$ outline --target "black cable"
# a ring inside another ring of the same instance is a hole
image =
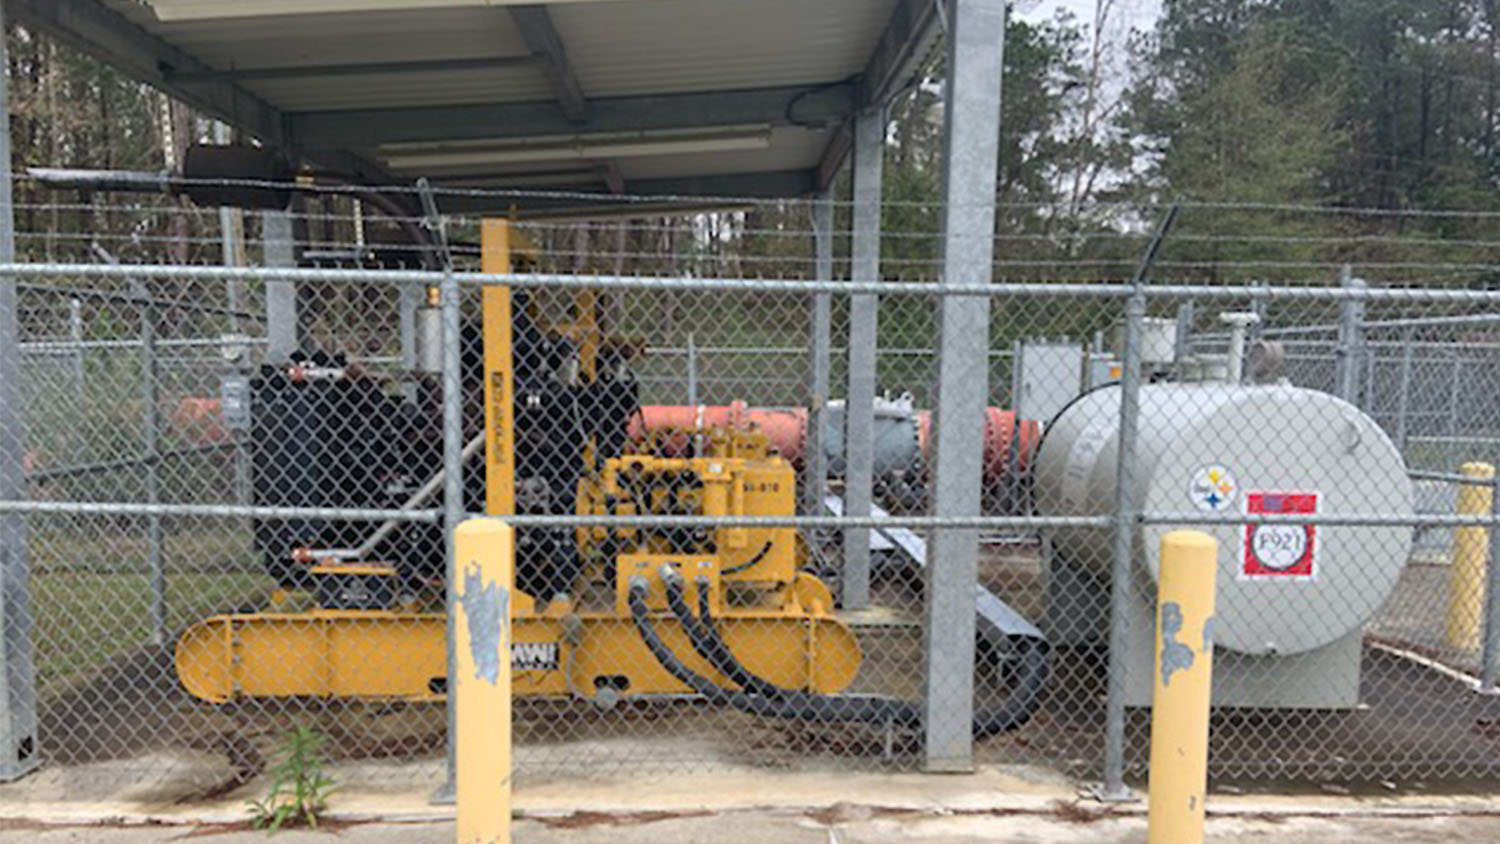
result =
[[[648,649],[668,673],[713,703],[728,705],[754,715],[802,720],[847,721],[889,723],[910,727],[920,725],[921,712],[918,708],[906,703],[872,696],[828,695],[798,693],[776,698],[727,690],[686,667],[660,637],[649,618],[646,603],[649,586],[644,577],[631,577],[628,593],[628,604],[637,632]]]
[[[749,560],[741,564],[724,569],[720,572],[721,576],[725,576],[739,573],[753,567],[766,557],[773,544],[773,540],[768,540],[756,555]]]
[[[748,693],[778,698],[797,693],[797,690],[781,687],[762,679],[745,668],[732,653],[714,626],[711,615],[709,581],[705,578],[697,579],[699,612],[697,619],[692,614],[684,598],[681,586],[681,576],[669,565],[664,565],[659,573],[665,583],[676,583],[676,587],[665,590],[670,609],[686,633],[696,652],[728,679]]]
[[[650,589],[645,579],[637,576],[630,580],[628,601],[633,621],[645,644],[665,670],[710,701],[729,705],[752,714],[795,719],[884,723],[915,728],[922,725],[923,709],[921,705],[884,697],[819,694],[784,689],[759,678],[740,664],[722,640],[708,613],[702,613],[706,628],[690,615],[683,594],[683,580],[677,573],[662,579],[669,606],[699,653],[717,669],[746,690],[759,689],[759,694],[729,691],[687,668],[662,641],[648,618],[645,597]],[[1050,672],[1047,642],[1030,636],[1007,636],[1019,666],[1013,690],[1000,705],[973,713],[973,736],[981,739],[1022,727],[1036,712]],[[700,592],[700,609],[708,607]]]

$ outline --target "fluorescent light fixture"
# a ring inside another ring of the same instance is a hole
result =
[[[138,0],[153,9],[158,19],[165,22],[307,14],[416,10],[422,9],[521,5],[536,0]],[[581,2],[581,0],[548,0],[549,3],[568,2]]]
[[[486,148],[473,147],[386,152],[381,155],[392,168],[411,170],[583,160],[591,160],[756,150],[770,148],[770,130],[761,131],[673,137],[647,137],[603,140],[584,136],[564,144],[497,145]]]

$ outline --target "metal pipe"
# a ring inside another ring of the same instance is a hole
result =
[[[827,464],[825,453],[825,424],[831,379],[831,295],[815,293],[811,298],[809,334],[809,384],[811,388],[808,396],[809,422],[804,438],[806,445],[806,472],[803,489],[804,493],[803,512],[809,515],[820,514],[826,488]],[[833,223],[833,205],[826,193],[814,201],[811,211],[811,220],[813,229],[816,278],[821,281],[832,281]],[[821,548],[821,541],[808,542],[811,548]]]
[[[687,336],[686,355],[686,388],[688,404],[693,405],[699,404],[698,361],[698,351],[695,345],[695,338],[693,333],[689,332]]]
[[[17,283],[16,287],[29,293],[46,294],[64,296],[72,298],[131,303],[138,303],[138,297],[131,292],[67,287],[49,284]],[[187,301],[163,300],[152,300],[151,304],[161,307],[198,312],[224,314],[232,317],[263,321],[264,315],[246,311]]]
[[[143,406],[143,448],[141,459],[145,468],[146,504],[159,505],[161,492],[159,436],[158,379],[156,356],[155,310],[149,305],[142,305],[140,319],[142,396]],[[147,556],[150,590],[150,617],[152,625],[152,642],[158,646],[167,642],[167,613],[162,520],[160,515],[147,515]],[[143,285],[137,289],[142,300],[149,299]]]
[[[42,758],[37,745],[35,677],[33,664],[29,542],[26,520],[13,513],[0,518],[0,781],[14,781],[34,769]],[[25,443],[21,400],[17,275],[0,270],[0,499],[17,499],[26,497],[24,470]],[[15,261],[15,224],[11,169],[12,153],[8,88],[0,79],[0,162],[8,163],[0,177],[0,264]],[[0,68],[9,67],[6,38],[0,37]],[[5,3],[0,2],[0,33],[4,33]]]
[[[459,605],[458,584],[462,575],[455,542],[456,529],[465,516],[462,469],[463,388],[461,375],[462,357],[460,288],[451,269],[444,273],[439,289],[443,328],[442,421],[443,441],[443,518],[445,561],[446,663],[447,677],[453,677],[458,667],[456,617]],[[456,696],[450,694],[447,698],[446,781],[434,797],[435,802],[446,802],[449,792],[457,792],[457,721]]]
[[[1395,441],[1403,457],[1407,456],[1408,436],[1408,421],[1413,360],[1413,329],[1407,328],[1404,334],[1399,379],[1398,402]]]
[[[380,525],[376,531],[357,547],[350,549],[317,549],[306,552],[308,557],[314,559],[364,560],[402,523],[395,520],[388,520]],[[445,489],[446,467],[437,472],[404,502],[400,506],[400,510],[409,510],[426,503],[441,489]],[[481,432],[465,444],[461,453],[461,461],[466,463],[482,450],[485,435]]]
[[[392,519],[408,522],[440,522],[441,511],[415,511],[405,512],[376,509],[346,509],[330,507],[321,508],[186,504],[150,504],[123,502],[37,501],[10,499],[0,501],[0,512],[32,515],[139,516],[238,518],[266,520],[308,520],[381,521]]]
[[[1134,540],[1141,505],[1136,499],[1136,446],[1142,376],[1142,338],[1146,307],[1146,279],[1179,209],[1174,205],[1167,212],[1141,260],[1132,282],[1134,291],[1126,305],[1122,368],[1112,549],[1108,670],[1106,710],[1104,781],[1098,797],[1107,801],[1127,800],[1132,796],[1124,783],[1125,698],[1129,617],[1133,586]]]
[[[84,367],[82,311],[82,301],[75,297],[68,300],[69,312],[69,338],[74,350],[73,361],[73,378],[75,390],[81,391],[84,386]],[[31,344],[22,344],[23,351],[28,349]]]
[[[1457,484],[1483,486],[1494,486],[1500,482],[1493,479],[1486,480],[1480,477],[1473,477],[1461,474],[1418,470],[1408,470],[1407,475],[1413,479],[1432,480],[1442,481]]]
[[[137,457],[87,463],[71,464],[32,470],[26,473],[27,480],[31,482],[45,481],[60,478],[138,468],[153,460],[158,462],[181,457],[230,449],[232,443],[211,443],[157,452],[156,458]]]
[[[504,285],[563,289],[712,291],[785,294],[829,293],[910,296],[926,298],[971,297],[1032,297],[1047,300],[1128,298],[1134,291],[1130,284],[1058,282],[997,282],[990,284],[933,284],[925,282],[869,282],[771,279],[767,278],[702,278],[524,273],[464,273],[457,276],[460,285]],[[0,263],[0,274],[28,278],[64,275],[117,279],[136,277],[218,282],[230,277],[252,281],[287,281],[333,284],[370,282],[440,284],[443,272],[420,270],[271,269],[147,264],[120,266],[42,262]],[[1197,298],[1218,301],[1244,301],[1261,297],[1269,301],[1311,302],[1352,300],[1369,303],[1419,303],[1437,305],[1500,305],[1500,290],[1441,288],[1365,288],[1354,290],[1331,286],[1300,286],[1153,284],[1145,292],[1148,299]]]

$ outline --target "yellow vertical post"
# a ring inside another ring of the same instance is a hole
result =
[[[1479,646],[1489,544],[1489,528],[1481,526],[1460,526],[1454,532],[1445,632],[1445,642],[1451,648],[1474,650]],[[1495,491],[1493,485],[1485,484],[1463,484],[1458,488],[1457,509],[1458,515],[1485,516],[1490,515]],[[1481,462],[1467,462],[1461,466],[1460,473],[1468,478],[1488,482],[1495,478],[1496,470],[1492,464]]]
[[[457,844],[508,844],[511,840],[511,677],[509,605],[514,564],[514,528],[496,519],[469,519],[456,529],[455,552],[460,577],[457,589],[455,628],[456,764]]]
[[[1217,543],[1209,534],[1192,531],[1175,531],[1162,536],[1158,588],[1156,646],[1150,754],[1148,844],[1200,844],[1203,840],[1212,667],[1212,624],[1217,563]]]
[[[483,346],[486,441],[486,512],[492,515],[512,515],[514,511],[515,485],[514,414],[514,377],[511,291],[507,285],[485,285],[482,294]],[[502,219],[484,219],[481,229],[481,268],[483,273],[504,274],[511,272],[510,221]]]

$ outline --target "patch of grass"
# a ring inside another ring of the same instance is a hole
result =
[[[75,677],[92,673],[115,654],[147,643],[152,633],[149,611],[151,598],[149,577],[143,573],[49,572],[34,573],[31,579],[35,653],[38,676],[44,688],[57,684],[66,685]],[[263,574],[244,572],[176,573],[167,575],[167,624],[169,635],[175,636],[190,623],[213,614],[264,603],[274,584]]]

